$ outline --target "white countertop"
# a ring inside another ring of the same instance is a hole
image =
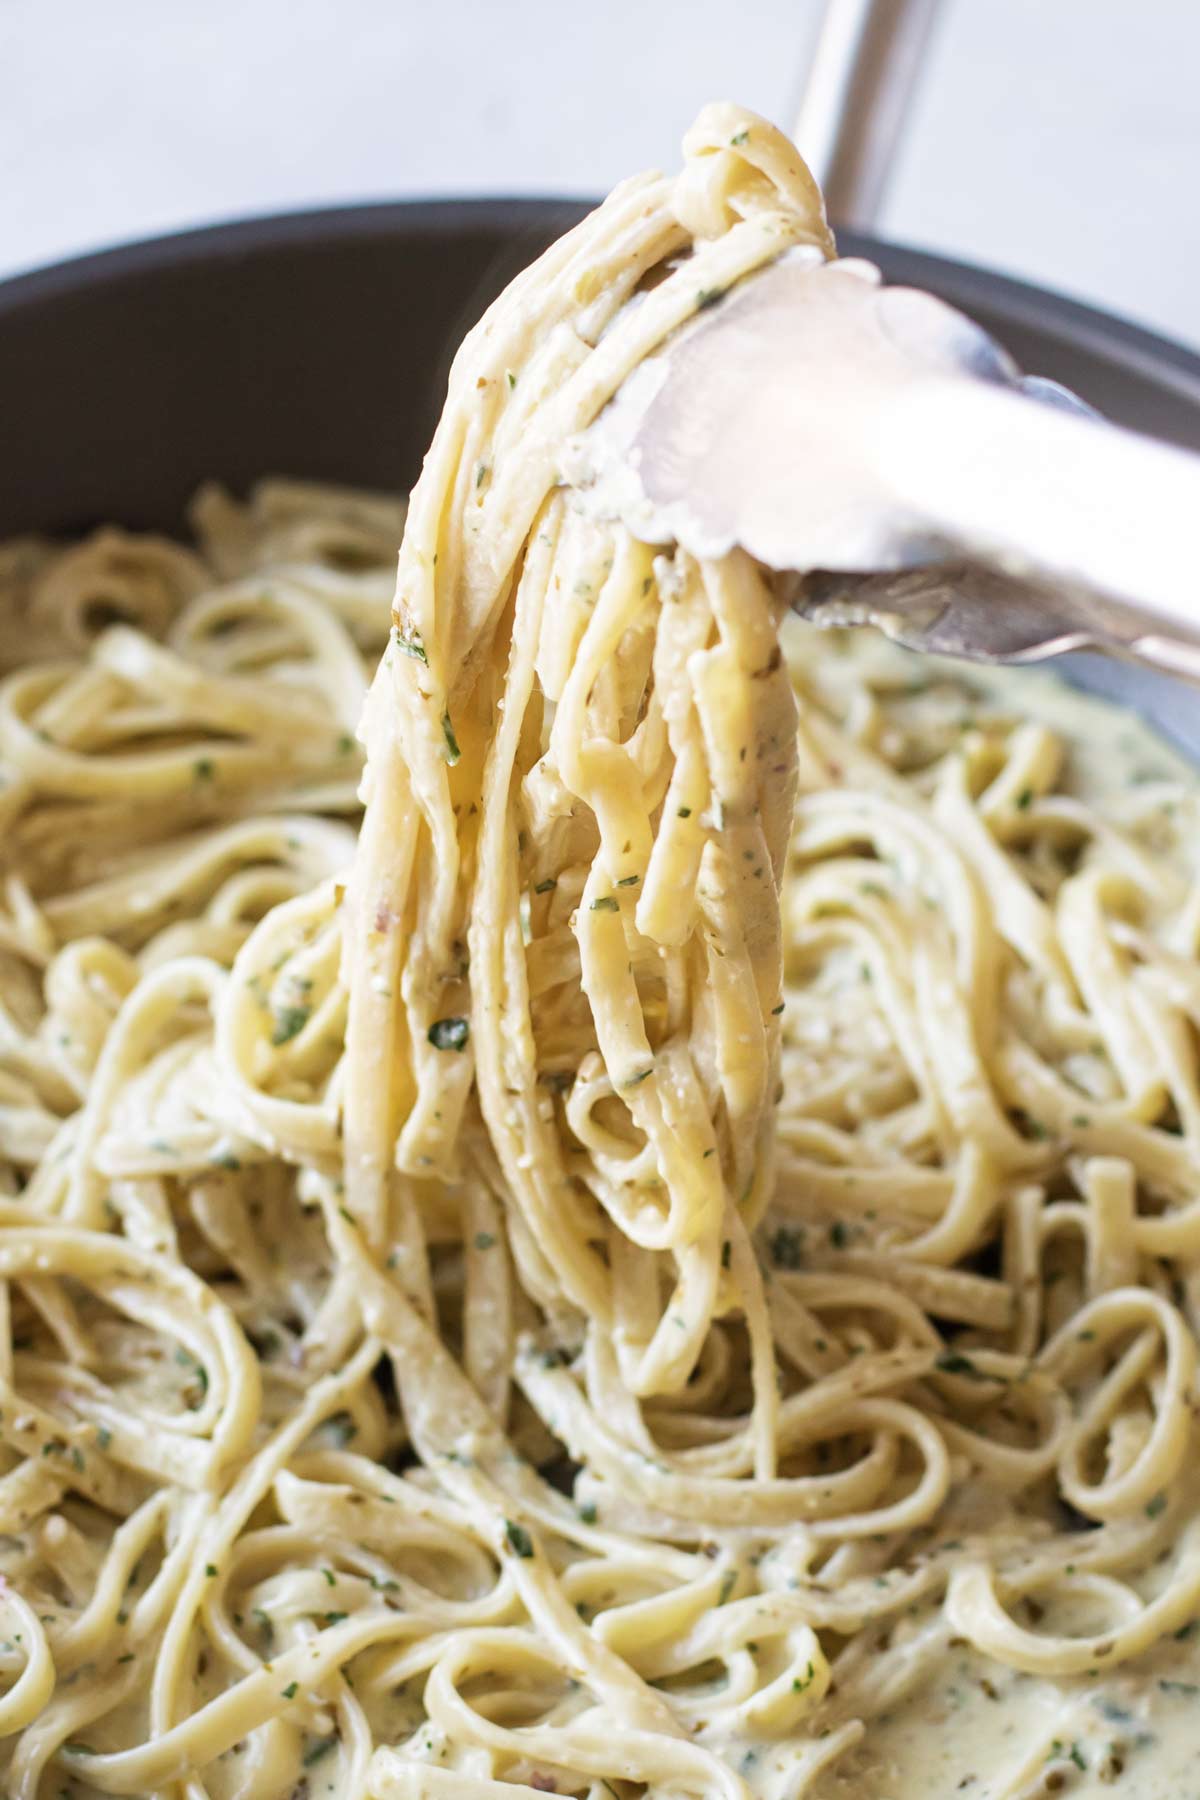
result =
[[[737,98],[784,123],[790,120],[820,0],[604,0],[588,8],[542,0],[163,0],[0,0],[0,275],[100,245],[212,219],[344,200],[452,193],[596,193],[646,164],[673,165],[681,132],[705,98]],[[1200,212],[1196,200],[1200,137],[1195,71],[1200,50],[1200,4],[1183,0],[949,0],[881,224],[889,236],[996,266],[1106,305],[1199,344]]]

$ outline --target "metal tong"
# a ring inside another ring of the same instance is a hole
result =
[[[630,380],[578,448],[573,467],[644,540],[676,540],[696,554],[721,554],[737,543],[776,570],[798,571],[793,604],[818,624],[874,624],[910,647],[984,661],[1029,661],[1088,647],[1116,653],[1200,682],[1200,601],[1194,569],[1193,521],[1200,520],[1200,458],[1106,424],[1057,384],[1022,376],[1005,352],[976,324],[926,293],[883,286],[877,269],[858,259],[823,264],[817,252],[794,251],[721,298]],[[794,134],[823,184],[835,222],[869,224],[887,178],[940,0],[829,0]]]
[[[579,465],[596,480],[601,496],[647,542],[675,540],[696,555],[717,556],[738,545],[775,570],[802,572],[793,603],[821,624],[872,623],[913,648],[985,661],[1029,661],[1088,646],[1126,655],[1200,682],[1200,584],[1195,567],[1200,508],[1200,457],[1104,423],[1057,384],[1023,378],[1005,352],[979,326],[928,293],[884,286],[874,265],[853,258],[825,264],[816,250],[798,249],[734,287],[633,375],[585,438]]]

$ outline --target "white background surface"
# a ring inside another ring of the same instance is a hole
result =
[[[0,0],[0,275],[111,242],[223,217],[342,200],[459,192],[597,193],[634,168],[675,162],[680,133],[705,98],[737,98],[786,124],[791,118],[821,0],[468,0]],[[1004,268],[1107,305],[1200,344],[1200,102],[1200,0],[949,0],[881,224],[891,236]]]

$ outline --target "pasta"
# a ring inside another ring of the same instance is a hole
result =
[[[1200,1278],[1200,789],[1192,773],[1136,723],[1028,673],[983,676],[789,620],[786,588],[738,553],[711,565],[642,545],[583,506],[562,473],[570,440],[676,327],[797,241],[833,253],[817,191],[790,144],[749,112],[709,106],[685,139],[683,173],[632,180],[512,284],[460,349],[436,439],[409,504],[284,481],[196,498],[195,549],[106,529],[69,548],[30,538],[0,551],[7,672],[0,687],[0,1767],[11,1800],[129,1794],[176,1800],[488,1800],[550,1792],[602,1800],[1037,1792],[1183,1779],[1200,1603],[1200,1496],[1191,1490]]]

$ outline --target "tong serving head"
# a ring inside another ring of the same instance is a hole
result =
[[[591,504],[618,515],[646,542],[673,542],[708,558],[740,546],[772,569],[798,572],[795,605],[816,624],[873,624],[912,648],[982,661],[1031,661],[1086,647],[1131,656],[1200,682],[1200,595],[1196,590],[1193,521],[1200,521],[1200,458],[1104,423],[1065,388],[1022,375],[1005,351],[978,325],[928,293],[883,284],[878,268],[857,258],[829,262],[801,247],[736,285],[637,370],[573,449],[571,474],[591,486]]]

